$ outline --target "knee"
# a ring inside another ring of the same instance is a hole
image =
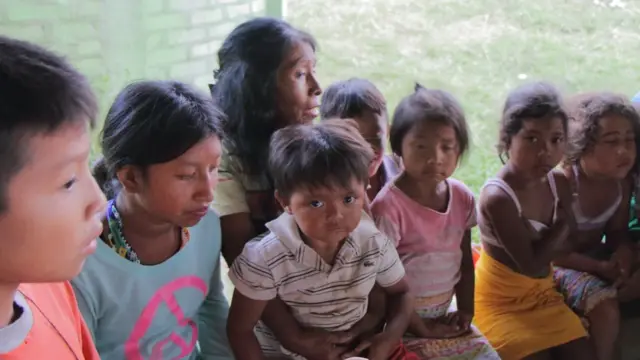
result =
[[[612,330],[618,328],[620,324],[620,311],[619,302],[614,298],[604,300],[597,304],[587,315],[590,321],[591,322],[606,323]]]

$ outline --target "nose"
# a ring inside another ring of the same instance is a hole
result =
[[[218,174],[216,169],[214,172],[208,173],[201,179],[198,184],[198,188],[196,192],[196,197],[198,201],[209,203],[213,201],[213,194],[218,182]]]
[[[315,73],[311,72],[310,74],[309,72],[309,80],[308,78],[309,85],[309,95],[312,96],[319,96],[322,94],[322,90],[318,80]]]
[[[330,223],[336,223],[342,220],[344,217],[341,210],[339,206],[332,205],[334,206],[328,206],[327,211],[327,221]]]
[[[88,218],[99,217],[104,213],[106,206],[106,197],[93,177],[94,176],[89,176],[90,183],[90,187],[88,197],[86,198],[90,199],[89,205],[87,208],[85,216]]]

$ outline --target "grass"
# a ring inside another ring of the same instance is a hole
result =
[[[640,25],[640,0],[619,1],[565,0],[356,0],[289,0],[286,20],[314,35],[319,42],[318,65],[319,78],[325,86],[337,80],[355,76],[371,79],[386,96],[390,113],[401,98],[411,92],[416,80],[428,87],[445,89],[454,94],[463,104],[472,133],[473,144],[470,153],[455,175],[477,193],[486,179],[494,175],[501,165],[495,151],[498,124],[501,108],[508,91],[524,81],[550,80],[567,93],[596,90],[616,91],[631,96],[640,90]]]

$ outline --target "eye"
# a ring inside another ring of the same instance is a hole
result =
[[[73,178],[66,182],[63,186],[64,189],[66,190],[70,190],[77,181],[77,179],[78,178],[74,177]]]
[[[538,138],[537,137],[529,136],[531,137],[526,137],[525,139],[530,142],[532,143],[536,143],[538,142]]]
[[[295,76],[295,77],[299,79],[300,78],[304,77],[308,74],[304,71],[296,71]]]
[[[322,201],[314,200],[310,202],[310,206],[314,208],[319,208],[323,206],[325,204]]]
[[[191,180],[195,178],[196,174],[194,173],[190,174],[183,174],[177,175],[177,178],[181,180]]]
[[[347,204],[351,204],[355,202],[356,198],[353,196],[348,196],[344,198],[344,203]]]
[[[555,144],[560,143],[564,141],[564,137],[555,137],[557,138],[553,138],[552,141]]]

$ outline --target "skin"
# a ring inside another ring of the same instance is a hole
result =
[[[220,139],[216,136],[210,136],[197,143],[180,156],[165,163],[151,165],[143,171],[135,166],[125,166],[117,172],[117,177],[123,187],[116,200],[116,205],[123,222],[124,237],[139,257],[142,264],[151,265],[162,263],[174,255],[181,247],[181,229],[196,225],[206,213],[209,205],[213,199],[213,193],[218,181],[218,168],[222,151]],[[108,231],[108,226],[105,226],[104,240]]]
[[[95,251],[95,240],[102,230],[100,215],[104,209],[105,199],[91,174],[88,164],[91,138],[85,118],[74,122],[63,125],[50,134],[39,134],[25,138],[25,152],[28,156],[24,165],[9,182],[7,187],[8,209],[0,215],[0,225],[2,248],[0,255],[0,327],[7,325],[12,317],[14,295],[20,283],[40,283],[65,281],[77,276],[87,256]]]
[[[559,173],[553,173],[557,188],[559,200],[555,222],[553,216],[555,204],[546,174],[561,161],[565,147],[564,131],[560,117],[552,117],[544,119],[524,119],[520,131],[511,138],[508,148],[508,160],[497,176],[505,181],[514,191],[522,207],[522,218],[535,220],[548,225],[549,229],[537,235],[526,221],[520,217],[513,201],[503,190],[495,186],[488,186],[484,189],[480,204],[481,213],[490,223],[502,248],[483,242],[483,249],[493,258],[517,272],[528,277],[537,278],[549,276],[551,260],[571,250],[569,235],[574,224],[569,207],[571,199],[571,190],[567,179]],[[525,359],[595,359],[594,352],[587,338],[581,338],[574,341],[530,355]]]
[[[424,206],[439,212],[447,211],[450,195],[446,179],[453,175],[461,154],[456,132],[453,127],[443,123],[430,121],[417,123],[406,135],[401,144],[401,155],[404,166],[404,172],[395,183],[397,187],[415,201]],[[438,319],[423,319],[416,313],[412,313],[412,320],[409,331],[416,335],[426,338],[446,338],[455,337],[469,331],[474,311],[474,270],[471,251],[471,235],[468,229],[464,235],[461,246],[463,256],[461,268],[461,278],[456,287],[456,297],[458,301],[458,311]]]
[[[389,126],[386,114],[381,114],[366,110],[361,114],[353,118],[358,125],[359,131],[365,140],[372,146],[375,155],[370,168],[370,178],[369,183],[370,187],[367,191],[369,199],[372,201],[384,185],[384,180],[381,173],[381,167],[388,137]]]
[[[281,204],[294,218],[299,227],[303,241],[316,252],[327,264],[332,264],[345,239],[359,224],[366,198],[365,185],[353,178],[350,185],[346,188],[336,186],[310,189],[303,188],[297,189],[289,196],[284,196],[276,192],[276,197]],[[390,320],[384,332],[360,342],[352,353],[346,353],[349,349],[347,344],[338,344],[337,348],[331,351],[331,356],[353,356],[367,350],[369,359],[381,360],[386,359],[389,354],[398,344],[407,325],[412,309],[412,303],[408,291],[408,285],[404,277],[401,281],[390,287],[384,289],[388,297]],[[240,359],[264,359],[259,344],[252,330],[261,318],[267,305],[267,301],[252,300],[236,291],[232,300],[227,329],[230,343],[236,357]],[[326,354],[328,343],[324,343],[323,350]]]
[[[612,207],[619,196],[619,187],[622,183],[622,199],[615,213],[602,228],[583,231],[576,231],[573,235],[577,243],[576,251],[555,261],[556,265],[593,274],[609,281],[617,286],[621,286],[622,300],[632,300],[631,292],[640,290],[640,281],[629,281],[634,261],[634,249],[627,231],[631,186],[625,179],[635,162],[636,156],[635,134],[632,125],[628,119],[616,115],[604,116],[599,122],[595,144],[585,152],[578,165],[579,179],[576,179],[572,168],[566,168],[564,173],[578,191],[580,210],[586,217],[593,218],[599,216],[604,210]],[[599,302],[587,315],[590,325],[589,330],[600,359],[610,359],[615,358],[618,346],[617,341],[620,323],[620,314],[618,302],[613,299]],[[596,259],[584,253],[601,247],[601,239],[604,234],[607,238],[607,245],[617,249],[611,258],[604,260]]]

